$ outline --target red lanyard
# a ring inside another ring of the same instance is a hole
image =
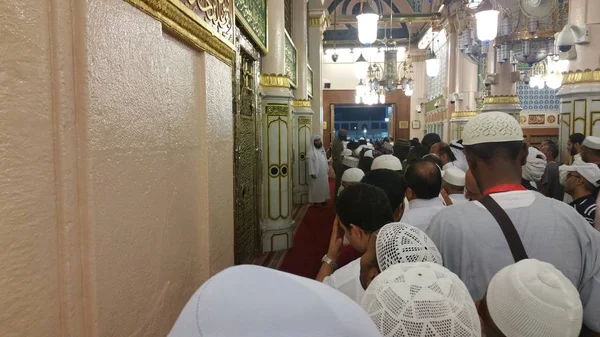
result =
[[[522,191],[527,190],[526,188],[519,184],[502,184],[486,189],[483,193],[483,195],[487,195],[495,193],[499,193],[513,191]]]

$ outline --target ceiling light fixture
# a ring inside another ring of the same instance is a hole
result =
[[[370,12],[363,12],[363,7],[364,3],[361,1],[361,14],[357,15],[358,27],[358,31],[359,41],[367,46],[371,44],[376,41],[377,37],[378,23],[379,15],[372,12],[370,6],[366,9]]]
[[[430,52],[425,61],[426,65],[426,72],[429,77],[435,77],[439,75],[441,66],[440,61],[436,56],[434,52],[430,48]]]
[[[490,0],[483,0],[479,6],[475,15],[477,23],[477,38],[482,41],[490,41],[495,39],[497,35],[498,31],[498,25],[499,11],[494,8]]]

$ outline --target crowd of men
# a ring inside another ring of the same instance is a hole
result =
[[[488,112],[475,117],[466,124],[460,141],[444,143],[437,134],[428,134],[421,140],[385,140],[374,145],[364,140],[349,143],[342,129],[332,148],[332,165],[336,175],[335,217],[327,253],[323,257],[316,281],[256,266],[239,266],[227,269],[207,281],[194,295],[181,314],[169,336],[396,336],[419,337],[555,337],[600,336],[600,223],[595,217],[597,192],[600,186],[600,138],[575,134],[570,137],[566,155],[573,161],[568,165],[558,165],[559,146],[549,139],[536,148],[525,143],[519,122],[510,115],[500,112]],[[361,257],[347,263],[341,260],[345,240]],[[314,163],[326,161],[325,153],[314,139]],[[320,181],[321,168],[308,168],[314,184]],[[330,196],[314,194],[310,202],[318,204],[326,201]]]

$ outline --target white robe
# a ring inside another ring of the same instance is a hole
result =
[[[308,152],[307,156],[308,170],[308,181],[309,193],[308,197],[309,203],[322,203],[330,199],[330,193],[328,177],[328,164],[325,152],[323,148],[319,149],[315,148],[311,143],[311,148]],[[312,179],[311,175],[316,175],[316,179]]]

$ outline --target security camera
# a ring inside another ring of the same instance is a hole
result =
[[[336,53],[335,53],[331,55],[331,58],[334,63],[337,62],[337,61],[339,57],[340,56]]]
[[[440,101],[439,100],[435,102],[434,106],[436,109],[440,107]]]
[[[455,104],[456,101],[458,101],[462,100],[462,94],[460,93],[456,92],[450,95],[450,102],[451,104]]]
[[[492,81],[488,78],[487,77],[484,81],[484,84],[486,88],[490,88],[492,83]]]
[[[556,44],[561,52],[565,53],[570,51],[573,45],[578,44],[582,44],[589,43],[589,32],[587,26],[583,25],[567,24],[563,29],[558,35],[556,40]]]
[[[417,105],[416,107],[416,111],[417,113],[421,113],[422,111],[422,107],[421,105]]]
[[[527,85],[530,83],[530,76],[527,74],[522,74],[522,82]]]

